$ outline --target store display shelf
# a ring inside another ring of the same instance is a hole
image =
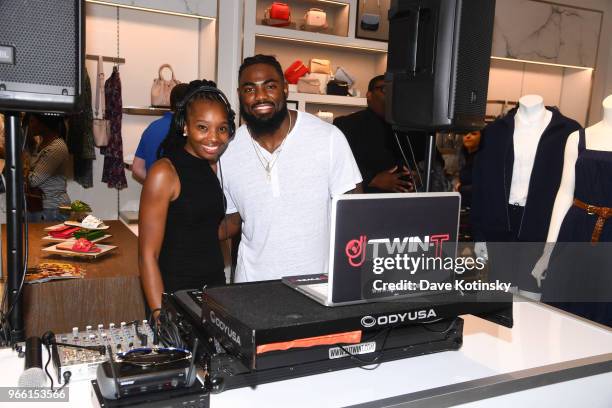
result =
[[[319,7],[323,6],[328,7],[338,7],[336,8],[350,6],[350,0],[301,0],[302,3],[309,4],[313,6],[314,7]]]
[[[255,25],[255,36],[261,38],[266,38],[287,41],[291,41],[303,43],[307,43],[314,46],[329,47],[335,47],[348,48],[360,51],[383,53],[387,53],[387,43],[375,41],[358,39],[347,37],[320,33],[259,25]]]
[[[155,116],[161,116],[167,112],[170,112],[170,109],[164,108],[147,107],[127,106],[122,109],[124,114],[134,115]]]
[[[351,106],[356,106],[363,107],[367,106],[367,98],[362,98],[345,96],[329,95],[313,94],[294,92],[290,92],[289,95],[288,100],[297,102],[300,104],[317,104],[328,105]]]

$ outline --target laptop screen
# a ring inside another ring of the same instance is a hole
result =
[[[359,300],[379,300],[400,295],[419,294],[421,286],[428,285],[427,290],[431,294],[432,283],[443,290],[443,283],[453,281],[453,272],[443,263],[450,258],[454,259],[456,254],[460,203],[459,193],[411,193],[400,194],[343,195],[334,199],[330,248],[330,264],[329,283],[332,303],[352,302]]]

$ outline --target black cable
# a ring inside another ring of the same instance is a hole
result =
[[[50,381],[50,386],[52,393],[54,390],[54,383],[53,379],[49,373],[48,368],[48,366],[51,360],[51,356],[50,345],[47,343],[45,343],[45,346],[47,350],[48,356],[47,362],[46,362],[44,370]]]
[[[11,313],[19,299],[21,295],[25,280],[25,276],[27,271],[27,265],[29,258],[28,237],[28,233],[27,210],[27,206],[25,193],[23,198],[24,204],[24,232],[23,236],[24,242],[24,249],[23,272],[22,277],[18,291],[13,303],[10,308],[6,316],[10,316]]]
[[[428,324],[435,323],[440,321],[444,319],[437,319],[437,320],[430,322],[426,322],[421,326],[426,330],[427,330],[431,332],[439,333],[443,333],[445,334],[449,332],[455,325],[455,321],[454,319],[450,321],[449,325],[443,330],[437,330],[433,329],[430,327],[428,327]]]
[[[412,144],[408,136],[406,136],[407,143],[410,150],[414,165],[415,170],[419,179],[419,181],[423,186],[423,181],[420,172]],[[395,139],[401,154],[406,164],[410,167],[410,163],[407,158],[399,140],[399,138],[396,131],[393,131]],[[418,192],[417,182],[414,183],[415,192]]]
[[[335,344],[339,348],[353,359],[362,364],[368,365],[377,364],[373,367],[369,367],[359,366],[357,367],[367,371],[375,370],[380,366],[381,362],[377,363],[378,360],[383,356],[384,352],[384,348],[390,333],[395,327],[395,326],[386,328],[386,329],[378,333],[374,336],[365,341],[371,342],[384,333],[385,336],[381,345],[380,349],[377,354],[373,359],[369,360],[365,360],[357,355],[350,352],[344,346],[340,344]]]

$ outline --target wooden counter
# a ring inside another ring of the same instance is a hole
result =
[[[105,221],[110,227],[107,232],[113,236],[100,243],[114,245],[119,247],[96,259],[89,259],[51,255],[41,252],[42,248],[56,243],[40,239],[47,234],[43,229],[56,223],[29,224],[29,254],[28,267],[35,267],[39,262],[54,261],[72,263],[85,268],[85,278],[64,280],[34,284],[25,284],[24,289],[24,316],[26,336],[39,336],[49,329],[57,333],[69,332],[75,325],[82,329],[87,325],[95,326],[101,323],[106,326],[111,322],[118,324],[123,321],[146,318],[144,310],[144,297],[141,289],[138,270],[137,249],[137,238],[121,221]],[[6,226],[2,225],[3,238],[4,254],[6,253]]]

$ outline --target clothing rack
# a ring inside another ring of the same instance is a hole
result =
[[[102,56],[104,62],[111,62],[117,64],[125,64],[125,58],[112,57],[108,56]],[[97,61],[99,57],[98,55],[88,54],[86,56],[87,61],[88,60],[92,60]]]
[[[487,100],[487,105],[501,105],[500,112],[498,115],[485,115],[485,122],[489,123],[495,120],[499,117],[504,115],[512,108],[518,106],[518,102],[509,100]]]

